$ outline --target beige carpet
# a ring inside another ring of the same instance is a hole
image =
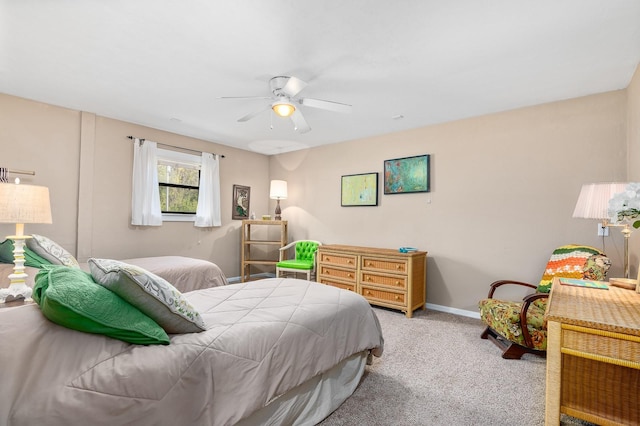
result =
[[[369,366],[360,385],[352,396],[330,416],[322,422],[321,426],[354,425],[396,425],[400,426],[421,425],[511,425],[535,426],[544,424],[545,359],[526,354],[521,360],[506,360],[501,358],[501,352],[490,341],[479,339],[483,328],[479,320],[430,310],[416,312],[410,320],[397,311],[374,308],[382,325],[385,342],[385,352],[381,358],[374,358],[373,365]],[[562,425],[578,425],[587,424],[564,416]]]

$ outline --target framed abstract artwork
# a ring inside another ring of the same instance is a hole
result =
[[[384,194],[394,194],[424,192],[430,192],[430,155],[422,155],[417,156],[386,160],[384,162]]]
[[[345,207],[354,206],[378,206],[378,172],[368,173],[342,176],[341,183],[341,206]]]
[[[246,186],[238,185],[233,184],[233,189],[232,212],[232,219],[236,220],[240,220],[249,219],[250,195],[250,187]]]

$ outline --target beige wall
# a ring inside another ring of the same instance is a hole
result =
[[[628,180],[632,182],[640,182],[640,66],[639,64],[627,89],[627,130],[628,152]],[[636,231],[630,236],[629,249],[632,278],[636,277],[634,268],[637,268],[640,263],[640,231]]]
[[[596,222],[571,217],[582,183],[623,180],[626,176],[626,91],[607,93],[511,111],[271,157],[271,177],[289,181],[289,198],[283,204],[283,217],[289,219],[293,238],[313,238],[323,242],[395,248],[402,246],[412,246],[428,251],[427,302],[476,312],[477,300],[486,296],[489,282],[504,278],[538,282],[552,249],[561,244],[578,243],[603,246],[596,234]],[[431,154],[431,193],[380,196],[379,207],[340,207],[340,175],[382,171],[383,160],[422,154]],[[613,232],[606,242],[607,253],[615,260],[613,274],[620,276],[620,253],[622,241],[619,233]]]
[[[53,221],[53,225],[27,225],[25,232],[47,235],[84,261],[87,257],[126,258],[159,255],[183,255],[215,261],[229,277],[239,276],[240,238],[240,221],[231,219],[232,185],[237,184],[251,186],[251,211],[268,212],[269,161],[267,156],[120,121],[0,94],[0,138],[1,166],[15,169],[34,170],[37,174],[32,177],[22,177],[23,182],[50,187]],[[129,135],[192,149],[224,154],[221,164],[222,227],[201,229],[188,222],[169,222],[160,227],[134,227],[130,225],[131,205],[131,174],[133,150]],[[12,226],[0,224],[0,234],[13,234]]]
[[[290,221],[290,239],[313,238],[325,242],[385,247],[414,246],[428,251],[428,303],[476,312],[476,301],[486,295],[488,283],[501,277],[537,282],[551,249],[563,243],[582,243],[602,247],[602,240],[596,236],[596,222],[570,217],[582,183],[640,179],[640,118],[640,78],[637,71],[629,89],[537,106],[269,157],[125,122],[0,94],[0,166],[37,171],[35,177],[23,178],[23,182],[50,186],[54,225],[27,225],[27,232],[48,235],[83,260],[90,256],[116,258],[174,254],[214,260],[229,277],[239,276],[239,221],[230,220],[232,184],[251,186],[251,209],[259,215],[273,211],[275,204],[268,199],[269,178],[289,181],[289,199],[282,201],[283,217]],[[143,229],[129,226],[132,149],[128,134],[164,143],[225,154],[221,167],[223,227],[200,231],[190,223],[168,223],[160,228]],[[340,207],[340,177],[345,174],[380,172],[385,159],[431,154],[431,193],[379,196],[379,207]],[[605,250],[614,261],[612,276],[621,276],[622,237],[614,230],[606,240]],[[10,225],[0,225],[0,233],[13,233]],[[637,258],[631,269],[637,270]]]

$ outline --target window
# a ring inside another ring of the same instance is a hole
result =
[[[201,157],[194,155],[159,148],[157,156],[157,167],[161,209],[163,216],[163,221],[193,221],[197,210],[200,178]]]

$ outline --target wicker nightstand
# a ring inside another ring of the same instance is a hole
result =
[[[640,381],[640,295],[634,291],[611,286],[606,290],[561,285],[556,278],[553,284],[546,315],[548,334],[546,388],[546,425],[558,425],[561,413],[599,424],[640,424],[640,397],[637,386]]]

